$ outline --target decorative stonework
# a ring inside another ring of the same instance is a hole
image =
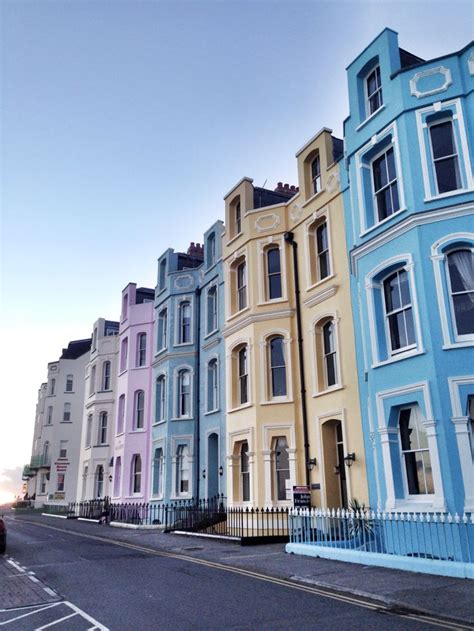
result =
[[[296,203],[291,206],[290,213],[290,217],[292,221],[296,223],[298,221],[299,221],[303,213],[303,210],[300,204]]]
[[[453,83],[450,69],[442,66],[432,68],[416,73],[410,80],[410,93],[417,98],[421,98],[433,95],[440,92],[446,91],[451,84]],[[427,89],[423,89],[418,86],[419,82],[423,83],[423,79],[436,77],[438,75],[438,83],[440,84],[435,87],[431,87]]]
[[[474,52],[472,52],[468,60],[468,65],[469,71],[471,75],[474,75]]]
[[[187,274],[183,274],[176,277],[174,283],[176,289],[185,289],[193,286],[193,278],[191,275]]]
[[[274,213],[268,213],[270,214],[263,215],[256,219],[255,223],[255,227],[258,232],[264,232],[276,228],[280,225],[281,221],[280,216]]]
[[[339,178],[338,173],[332,173],[329,177],[327,181],[326,188],[329,193],[333,193],[337,191],[339,187]]]

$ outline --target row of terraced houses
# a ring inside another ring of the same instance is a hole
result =
[[[225,196],[225,221],[216,221],[185,253],[167,249],[158,259],[156,288],[141,288],[130,282],[122,292],[119,322],[98,318],[91,339],[70,342],[59,359],[48,364],[47,380],[39,389],[31,462],[24,469],[28,495],[38,506],[110,496],[112,501],[166,503],[174,500],[225,495],[230,506],[290,506],[294,485],[309,485],[313,507],[347,507],[354,498],[379,510],[474,512],[474,219],[473,159],[474,155],[474,43],[455,53],[426,61],[400,48],[396,32],[386,28],[347,68],[350,114],[344,122],[343,140],[324,127],[296,152],[298,181],[295,186],[279,183],[273,190],[257,187],[245,176]]]

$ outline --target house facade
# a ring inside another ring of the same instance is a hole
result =
[[[122,292],[122,303],[118,344],[119,354],[117,370],[116,403],[112,441],[113,447],[113,461],[112,482],[109,494],[113,501],[126,502],[134,501],[143,502],[148,500],[149,492],[149,471],[152,404],[152,366],[154,343],[154,289],[138,288],[135,283],[129,283]]]
[[[34,498],[34,507],[40,507],[46,504],[66,504],[77,500],[77,482],[78,478],[84,401],[84,376],[91,346],[91,339],[70,341],[68,347],[63,350],[59,360],[49,363],[47,382],[42,385],[39,391],[32,456],[29,464],[24,471],[24,477],[28,477],[28,495]]]
[[[352,296],[357,348],[359,383],[371,506],[382,510],[467,512],[474,510],[473,443],[472,439],[474,380],[474,332],[473,223],[474,197],[472,168],[474,133],[474,48],[472,44],[458,52],[425,62],[399,47],[397,33],[387,28],[347,67],[350,113],[344,124],[345,161],[339,167],[344,190],[346,234],[350,252]]]
[[[110,495],[111,460],[113,453],[113,424],[115,413],[117,382],[117,363],[119,323],[99,318],[93,325],[92,343],[88,362],[86,366],[84,387],[85,391],[80,456],[79,474],[77,482],[77,497],[82,500],[99,499]]]

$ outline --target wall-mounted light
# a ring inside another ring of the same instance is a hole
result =
[[[311,471],[317,464],[317,459],[315,458],[311,458],[310,460],[309,458],[307,465],[309,470]]]
[[[218,471],[220,476],[223,476],[224,470],[223,471],[223,466],[221,466],[223,465],[219,466],[219,470]]]
[[[207,470],[203,469],[202,474],[202,478],[205,479],[206,477],[206,471]]]
[[[344,461],[347,467],[351,467],[353,463],[356,459],[355,453],[353,451],[352,453],[348,453],[345,457],[344,455]]]
[[[109,477],[109,483],[111,483],[113,478],[112,474],[110,474]]]

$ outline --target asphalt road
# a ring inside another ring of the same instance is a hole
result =
[[[9,525],[8,555],[60,595],[67,604],[63,604],[62,621],[47,628],[53,631],[79,629],[79,617],[64,618],[75,611],[81,612],[81,621],[88,616],[109,630],[144,631],[150,629],[186,630],[191,629],[295,629],[308,628],[322,630],[348,628],[355,630],[385,629],[422,630],[440,628],[432,624],[390,613],[362,601],[360,605],[354,605],[337,596],[321,596],[311,587],[261,576],[230,567],[226,568],[204,561],[194,562],[174,556],[165,556],[104,540],[81,537],[71,532],[46,528],[40,525],[10,520]],[[39,629],[52,622],[35,623],[35,615],[0,623],[9,631]],[[40,611],[41,615],[51,614],[58,605],[50,605],[50,610]],[[85,629],[100,628],[92,623],[80,627]]]

